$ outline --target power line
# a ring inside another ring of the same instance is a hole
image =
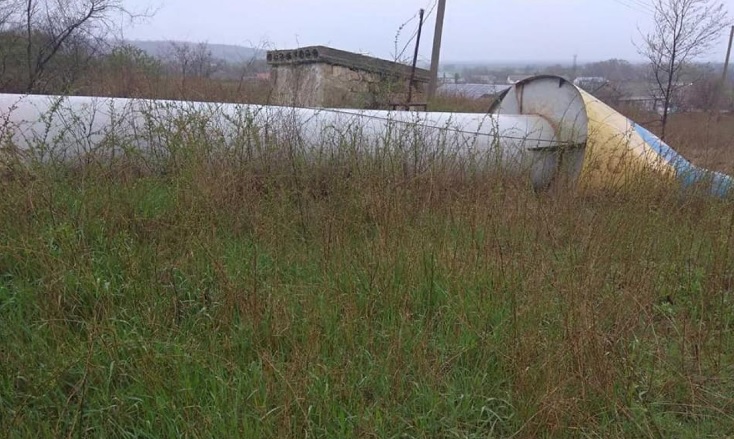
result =
[[[643,0],[628,0],[633,3],[650,12],[650,13],[654,13],[656,8],[647,1]]]
[[[635,2],[635,0],[612,0],[616,3],[626,7],[629,9],[648,14],[652,14],[654,11],[647,5]]]
[[[397,41],[399,38],[400,34],[404,28],[408,25],[418,17],[419,13],[416,13],[409,19],[400,25],[397,32],[395,44],[397,45]]]
[[[630,2],[635,5],[639,6],[643,11],[654,15],[656,11],[655,7],[643,0],[627,0]]]
[[[614,2],[627,8],[631,10],[640,11],[640,10],[629,3],[623,0],[613,0]]]
[[[410,18],[399,26],[395,36],[395,40],[394,42],[396,51],[397,51],[398,41],[400,37],[400,35],[404,28],[414,20],[419,14],[419,12],[415,14]]]
[[[395,59],[399,61],[413,40],[417,37],[418,29],[416,29],[405,45],[401,51],[399,55],[398,54]],[[437,5],[438,0],[434,0],[433,4],[424,17],[424,21],[425,23],[434,11]]]
[[[411,43],[417,36],[418,32],[418,29],[416,29],[403,48],[400,53],[396,58],[396,60],[399,60],[403,55]],[[433,6],[431,8],[425,16],[424,19],[424,23],[428,19],[435,9],[435,8],[437,4],[437,0],[434,0]]]

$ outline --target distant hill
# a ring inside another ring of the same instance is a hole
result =
[[[211,52],[214,58],[234,63],[249,61],[253,59],[265,59],[266,52],[263,50],[243,46],[223,44],[213,44],[207,43],[207,46]],[[174,41],[152,40],[130,40],[125,42],[142,50],[148,54],[155,57],[163,57],[167,55],[171,48],[171,43],[195,46],[199,43]]]

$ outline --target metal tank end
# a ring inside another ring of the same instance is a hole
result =
[[[537,148],[538,160],[532,174],[534,186],[549,188],[570,185],[580,192],[622,187],[627,184],[639,182],[640,175],[653,175],[663,182],[670,182],[682,189],[703,186],[710,195],[722,198],[730,197],[734,191],[734,179],[730,176],[693,165],[675,150],[649,131],[569,81],[559,76],[541,75],[522,80],[501,94],[489,110],[494,114],[540,115],[554,127],[560,146]]]
[[[575,186],[580,178],[585,156],[588,137],[588,119],[585,102],[578,88],[570,82],[558,76],[543,75],[525,79],[515,84],[509,89],[503,92],[490,108],[490,113],[495,114],[535,115],[543,117],[555,129],[557,143],[551,146],[532,149],[535,164],[531,170],[531,180],[536,189],[554,189],[562,187]]]

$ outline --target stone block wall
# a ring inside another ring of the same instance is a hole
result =
[[[364,71],[326,63],[305,63],[301,64],[279,65],[273,67],[271,78],[273,85],[273,104],[280,105],[306,107],[332,107],[375,108],[386,105],[393,95],[407,92],[407,79],[398,78],[372,72]]]
[[[303,107],[313,107],[322,106],[324,99],[324,82],[327,77],[327,68],[331,66],[323,64],[301,64],[297,65],[274,66],[271,72],[272,94],[272,103],[276,105]]]

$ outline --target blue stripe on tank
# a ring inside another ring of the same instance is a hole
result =
[[[634,122],[630,121],[640,137],[675,170],[678,179],[685,188],[709,179],[711,185],[710,190],[711,194],[720,197],[725,197],[729,192],[734,184],[734,179],[728,175],[718,172],[708,170],[694,165],[678,153],[672,148],[651,132]]]

